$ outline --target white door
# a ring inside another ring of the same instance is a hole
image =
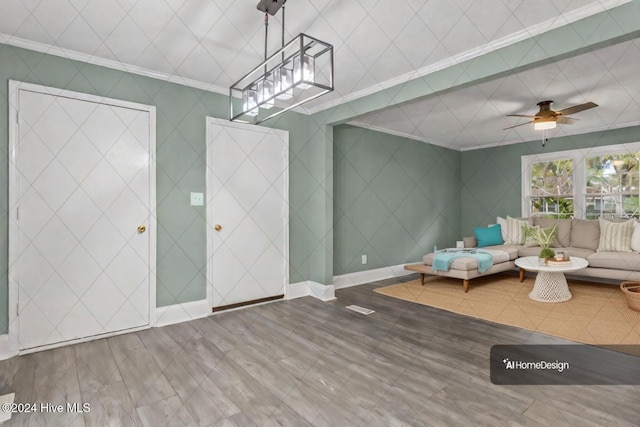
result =
[[[283,296],[288,277],[288,132],[258,126],[237,124],[222,120],[207,118],[207,233],[209,262],[207,267],[210,301],[214,309]]]
[[[16,95],[18,110],[18,137],[14,138],[15,172],[12,188],[18,238],[14,244],[12,273],[18,289],[18,345],[22,351],[150,325],[150,282],[152,239],[155,246],[153,214],[156,194],[151,190],[152,168],[150,153],[155,111],[151,107],[144,110],[120,106],[108,101],[70,92],[52,92],[24,89],[32,85],[19,84]]]

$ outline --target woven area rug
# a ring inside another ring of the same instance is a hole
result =
[[[587,344],[602,345],[640,345],[640,312],[629,308],[624,296],[618,286],[568,280],[570,290],[573,295],[571,300],[560,303],[544,303],[531,300],[528,296],[534,282],[534,277],[527,277],[522,284],[517,277],[502,275],[493,275],[488,277],[475,279],[470,282],[469,292],[464,294],[461,280],[436,277],[427,280],[424,286],[417,280],[374,289],[380,294],[442,309],[452,312],[499,323],[523,328]]]

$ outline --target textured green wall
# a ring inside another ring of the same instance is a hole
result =
[[[342,125],[334,127],[334,203],[333,208],[334,224],[334,274],[338,275],[418,261],[436,245],[440,247],[453,247],[460,234],[460,152],[414,140],[347,125]],[[362,265],[361,254],[367,254],[368,264]]]
[[[462,152],[461,189],[461,202],[462,206],[461,223],[461,232],[465,235],[472,235],[473,227],[495,223],[496,216],[521,216],[521,156],[526,155],[610,145],[640,141],[640,126],[635,126],[607,131],[549,139],[544,148],[541,141],[533,141],[521,144],[515,144]]]
[[[0,44],[0,151],[2,158],[0,165],[0,228],[4,231],[0,242],[0,335],[7,332],[8,315],[7,311],[8,289],[7,273],[8,133],[8,80],[11,79],[157,106],[157,212],[158,222],[157,245],[157,306],[163,306],[205,298],[206,269],[205,208],[189,206],[189,192],[205,192],[205,116],[227,118],[227,98],[221,95],[141,76]],[[317,191],[332,182],[330,177],[331,161],[330,138],[322,145],[318,143],[318,126],[306,116],[288,112],[270,125],[290,131],[290,177],[291,231],[290,281],[316,280],[322,283],[331,283],[330,264],[326,261],[331,252],[320,242],[327,238],[326,209],[316,212],[317,199],[330,199],[330,193]]]

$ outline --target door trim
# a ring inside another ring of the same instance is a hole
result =
[[[156,251],[157,234],[156,199],[156,107],[137,103],[67,90],[13,80],[9,80],[9,183],[8,226],[9,230],[8,247],[8,285],[9,349],[17,354],[22,354],[19,342],[19,335],[17,310],[18,302],[18,267],[17,263],[19,226],[16,216],[16,212],[19,195],[19,177],[17,167],[19,159],[19,128],[18,123],[19,101],[19,94],[21,90],[37,93],[85,101],[149,112],[149,202],[150,214],[148,231],[149,235],[149,324],[141,328],[143,329],[153,326],[156,320],[156,276],[157,272]],[[51,348],[128,332],[134,329],[127,329],[79,339],[67,341],[45,346]],[[33,352],[34,348],[26,351]]]
[[[284,232],[285,246],[284,244],[285,255],[285,273],[283,289],[287,289],[289,282],[289,197],[289,132],[284,130],[260,126],[234,122],[227,120],[206,116],[206,125],[205,141],[206,149],[205,199],[206,213],[206,254],[207,258],[206,267],[206,298],[211,309],[213,312],[213,290],[214,276],[211,265],[213,253],[213,242],[212,235],[210,231],[214,229],[215,222],[213,210],[208,208],[209,202],[213,196],[213,172],[209,161],[211,154],[211,145],[209,141],[213,125],[241,129],[249,129],[267,134],[273,132],[281,133],[285,144],[284,156],[287,167],[287,177],[284,181],[284,199],[286,206],[284,217],[286,226]]]

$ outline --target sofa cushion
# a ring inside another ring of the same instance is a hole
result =
[[[630,271],[636,271],[640,270],[640,254],[631,252],[611,252],[601,251],[593,254],[588,257],[589,267],[597,267]]]
[[[506,239],[504,239],[504,243],[510,245],[520,245],[525,243],[525,234],[524,227],[532,225],[529,219],[521,220],[507,216],[506,220],[507,224],[507,228]]]
[[[571,245],[570,239],[571,233],[571,227],[572,219],[537,218],[537,216],[534,220],[534,225],[538,225],[543,228],[550,228],[556,225],[557,243],[555,240],[552,244],[552,247],[567,247]]]
[[[600,235],[600,228],[599,221],[595,220],[591,220],[571,219],[571,228],[570,245],[571,247],[588,249],[595,251],[598,247]]]
[[[583,258],[587,258],[596,252],[592,250],[588,249],[572,247],[565,248],[553,248],[555,252],[564,252],[566,256],[574,256]],[[519,257],[532,256],[539,256],[542,247],[537,246],[533,247],[529,247],[523,246],[524,247],[519,247],[518,254]]]
[[[474,234],[477,240],[477,245],[479,248],[492,245],[504,244],[501,235],[501,227],[498,225],[494,225],[489,227],[484,228],[478,227],[474,227]]]
[[[520,246],[518,250],[518,257],[535,256],[539,256],[541,250],[541,246]]]
[[[632,236],[631,243],[631,247],[632,251],[636,252],[640,252],[640,224],[638,221],[634,221],[633,231]]]
[[[600,237],[597,252],[631,252],[631,239],[633,231],[633,226],[634,220],[626,221],[622,223],[615,223],[600,218]]]
[[[518,252],[520,247],[523,247],[520,245],[508,245],[505,244],[501,245],[495,245],[483,248],[485,250],[490,252],[496,250],[494,251],[499,251],[504,252],[508,254],[508,260],[514,260],[519,257]],[[494,258],[494,264],[496,261]]]
[[[565,256],[569,256],[569,257],[573,256],[588,259],[588,257],[596,253],[595,250],[588,249],[586,248],[572,247],[568,247],[566,248],[559,248],[555,250],[559,251],[563,251],[565,254]]]

